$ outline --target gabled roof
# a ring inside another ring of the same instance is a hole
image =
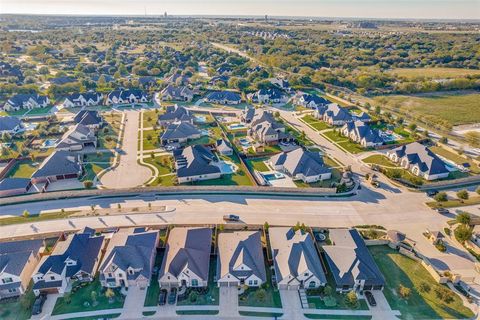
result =
[[[85,125],[85,126],[92,125],[97,125],[103,122],[103,120],[98,111],[94,110],[81,110],[75,115],[74,120],[75,123]]]
[[[212,230],[209,228],[179,228],[175,227],[170,231],[166,248],[165,257],[159,275],[161,277],[168,272],[177,278],[183,270],[187,268],[201,278],[206,281],[208,280],[212,235]]]
[[[62,137],[56,144],[55,148],[63,148],[78,144],[83,144],[88,142],[92,142],[96,141],[96,137],[92,129],[80,123],[79,123],[73,127],[65,133]]]
[[[227,143],[224,139],[220,139],[216,141],[216,146],[217,150],[221,152],[224,151],[228,151],[232,150],[232,148],[228,142]]]
[[[384,141],[380,136],[378,130],[374,129],[373,129],[367,124],[362,121],[358,120],[357,121],[351,122],[347,122],[342,128],[342,130],[347,129],[349,133],[355,133],[355,135],[361,139],[365,139],[367,143],[371,142],[372,143],[383,143]]]
[[[70,95],[66,96],[66,100],[67,99],[73,102],[76,101],[77,101],[82,97],[87,101],[91,100],[93,101],[97,101],[102,98],[102,94],[97,92],[91,91],[87,91],[89,92],[79,93],[74,93]]]
[[[108,98],[112,100],[115,96],[118,99],[124,99],[122,100],[128,99],[132,94],[136,99],[140,99],[147,96],[148,95],[141,90],[137,89],[130,89],[128,90],[116,90],[112,91],[108,94]]]
[[[261,235],[259,231],[239,231],[235,232],[223,232],[218,235],[218,249],[219,265],[217,265],[217,278],[219,279],[228,274],[238,277],[240,277],[253,274],[263,281],[266,281],[266,273],[261,241]],[[252,271],[244,271],[237,269],[242,265],[244,265]]]
[[[193,117],[190,113],[186,108],[182,106],[175,105],[173,106],[169,106],[166,108],[166,112],[158,117],[159,121],[162,122],[162,121],[171,122],[181,121],[189,122],[194,119],[193,118]]]
[[[79,160],[79,155],[63,150],[58,150],[54,152],[43,161],[38,170],[33,173],[32,178],[53,176],[57,175],[61,175],[72,174],[80,172],[81,166]]]
[[[187,96],[193,96],[193,93],[188,87],[184,86],[178,86],[168,85],[166,88],[161,91],[162,96],[171,96],[175,98],[181,98]]]
[[[22,125],[22,123],[20,119],[16,117],[12,116],[1,116],[0,119],[0,132],[3,131],[9,131],[13,130],[17,127]]]
[[[332,103],[330,104],[329,104],[324,112],[326,115],[334,121],[348,121],[352,120],[352,116],[351,115],[346,108],[341,107],[337,104],[336,103]]]
[[[312,238],[310,234],[299,230],[295,232],[293,228],[283,227],[270,227],[269,232],[270,243],[273,253],[277,283],[291,276],[295,278],[300,274],[306,271],[310,272],[318,278],[322,283],[326,283],[326,277],[321,265],[321,262],[316,249]]]
[[[48,98],[46,97],[48,96],[43,96],[36,94],[19,94],[12,96],[8,101],[9,104],[14,107],[21,107],[31,99],[37,103],[38,104],[42,104],[46,102]]]
[[[288,152],[284,152],[276,155],[271,158],[271,161],[275,166],[280,165],[293,176],[300,174],[306,177],[317,176],[326,173],[331,172],[330,168],[326,167],[321,156],[318,152],[307,151],[300,147]]]
[[[316,96],[318,95],[305,93],[301,95],[301,97],[307,104],[312,102],[316,104],[317,106],[320,105],[326,105],[331,103],[330,101],[322,97]]]
[[[267,95],[270,100],[281,99],[284,97],[285,97],[285,93],[283,91],[276,88],[270,88],[268,89],[261,89],[256,93],[257,97],[261,95]]]
[[[28,262],[29,257],[33,254],[33,255],[37,256],[40,249],[43,245],[43,240],[24,240],[22,241],[17,241],[0,243],[0,273],[6,273],[19,276],[22,272]]]
[[[216,166],[211,163],[216,159],[213,153],[203,145],[193,145],[195,146],[190,146],[182,150],[176,150],[174,153],[177,169],[177,177],[185,177],[217,173],[221,173],[220,169]]]
[[[357,230],[353,229],[329,229],[329,237],[333,244],[323,246],[331,272],[335,279],[337,286],[353,286],[356,280],[365,280],[365,285],[372,285],[377,286],[384,285],[385,281],[383,276]]]
[[[238,93],[230,91],[216,91],[209,93],[206,97],[207,100],[216,101],[220,101],[224,100],[229,101],[241,101],[241,97]]]
[[[197,127],[188,122],[181,122],[179,123],[174,123],[167,126],[167,127],[161,136],[162,141],[163,140],[182,139],[187,139],[191,137],[192,136],[200,134],[200,132],[197,128]]]
[[[430,174],[440,174],[449,172],[444,162],[434,153],[427,147],[417,142],[414,142],[409,144],[401,146],[390,151],[389,152],[397,155],[399,159],[405,157],[406,157],[411,165],[417,165],[422,172]]]
[[[250,122],[253,118],[256,112],[256,110],[254,107],[250,106],[246,106],[244,110],[243,109],[242,114],[243,120],[244,118],[246,122]]]

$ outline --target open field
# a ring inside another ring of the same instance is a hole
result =
[[[455,125],[480,122],[480,114],[479,109],[480,94],[473,93],[469,94],[428,94],[412,96],[402,95],[385,96],[376,98],[376,100],[385,100],[387,105],[392,108],[398,109],[401,113],[405,113],[414,116],[426,116],[438,118],[452,125]]]
[[[376,262],[383,274],[386,280],[386,286],[383,291],[392,309],[401,311],[402,319],[428,319],[451,318],[456,319],[465,318],[469,318],[473,316],[473,312],[464,306],[461,299],[447,287],[437,283],[424,267],[418,262],[400,254],[386,246],[374,246],[369,248]],[[400,285],[404,286],[411,289],[411,296],[407,299],[401,299],[397,291]],[[437,292],[445,292],[450,293],[451,300],[448,304],[437,296]]]
[[[405,78],[410,80],[413,79],[425,78],[434,79],[457,78],[469,76],[480,76],[480,70],[457,68],[396,68],[389,71],[389,73],[396,75],[396,76]]]

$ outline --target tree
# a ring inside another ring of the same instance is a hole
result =
[[[265,289],[261,288],[256,291],[255,296],[256,300],[261,301],[259,302],[264,302],[266,299],[266,293]]]
[[[330,285],[326,285],[323,292],[324,292],[324,295],[329,296],[332,294],[333,290],[331,286]]]
[[[471,220],[471,217],[469,213],[465,212],[460,212],[456,217],[456,222],[465,225],[469,225]]]
[[[469,194],[467,190],[464,189],[459,191],[458,190],[457,194],[456,194],[459,199],[466,200],[469,198]]]
[[[470,227],[462,224],[457,227],[454,232],[455,238],[461,243],[462,243],[470,239],[472,235],[472,231],[471,231]]]
[[[85,180],[83,183],[84,187],[87,189],[89,189],[93,187],[93,181],[89,180]]]
[[[48,67],[44,66],[43,66],[41,67],[40,67],[38,71],[40,73],[38,74],[46,75],[50,73]]]
[[[402,299],[408,299],[410,297],[411,293],[411,289],[400,284],[398,288],[398,293]]]
[[[408,127],[411,132],[415,132],[417,128],[417,125],[415,123],[411,123]]]
[[[419,285],[419,291],[422,292],[427,293],[431,291],[431,285],[426,282],[422,281]]]
[[[447,196],[446,192],[440,192],[434,196],[434,199],[438,202],[444,202],[448,200],[448,196]]]
[[[268,231],[269,227],[269,223],[267,222],[265,222],[264,225],[264,230],[267,231]]]
[[[113,298],[115,297],[115,292],[110,288],[108,288],[105,293],[105,297],[110,301],[108,302],[113,302]]]
[[[347,293],[345,299],[346,304],[350,306],[351,307],[356,307],[358,303],[358,298],[356,292],[352,290]]]
[[[197,292],[193,291],[191,291],[189,295],[189,298],[190,302],[194,303],[195,302],[197,301],[198,297],[198,296]]]
[[[30,216],[30,212],[28,210],[24,210],[22,215],[23,215],[24,218],[29,218]]]

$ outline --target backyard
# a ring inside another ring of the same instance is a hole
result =
[[[463,164],[468,163],[470,167],[469,168],[472,173],[476,174],[480,174],[480,167],[476,164],[470,159],[461,156],[455,153],[449,151],[445,149],[440,146],[434,146],[429,149],[438,155],[455,163],[459,165]]]
[[[38,169],[38,163],[36,163],[30,160],[20,160],[22,161],[18,161],[10,171],[8,175],[8,177],[13,178],[30,178],[34,172]]]
[[[409,258],[386,246],[371,246],[369,249],[386,280],[386,286],[383,292],[392,309],[401,311],[402,319],[428,319],[451,318],[455,319],[466,318],[470,318],[474,316],[473,312],[464,306],[461,299],[447,287],[437,283],[424,267],[418,262]],[[400,284],[411,289],[411,295],[406,299],[400,298],[398,291]],[[445,296],[450,298],[449,304],[443,300]]]
[[[225,185],[223,186],[232,185],[250,186],[254,184],[253,183],[247,174],[247,170],[243,164],[240,161],[237,155],[235,154],[229,156],[222,156],[222,160],[231,162],[235,164],[238,168],[237,172],[230,174],[224,174],[221,178],[217,179],[209,180],[197,181],[193,183],[196,185],[209,185],[207,186],[216,185]]]
[[[160,147],[160,136],[163,130],[159,129],[149,129],[143,131],[143,139],[142,143],[143,145],[143,150],[145,151],[157,149]]]

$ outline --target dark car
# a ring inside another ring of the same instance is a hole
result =
[[[177,293],[177,289],[176,288],[172,288],[171,287],[170,292],[168,296],[168,304],[175,304],[176,300]]]
[[[161,290],[160,290],[158,302],[159,305],[165,305],[167,300],[167,296],[168,294],[167,290],[163,289]]]
[[[450,211],[448,209],[442,208],[437,208],[436,211],[441,214],[450,214]]]
[[[375,299],[373,295],[370,291],[365,291],[364,294],[370,306],[371,306],[375,307],[377,305]]]
[[[41,313],[44,303],[46,300],[46,295],[44,294],[40,294],[35,300],[32,309],[32,313],[33,315],[37,315]]]
[[[240,220],[240,217],[236,215],[230,214],[229,215],[225,215],[223,216],[223,220],[228,221],[232,221],[236,222]]]
[[[439,193],[438,190],[428,190],[426,193],[428,197],[433,197]]]

